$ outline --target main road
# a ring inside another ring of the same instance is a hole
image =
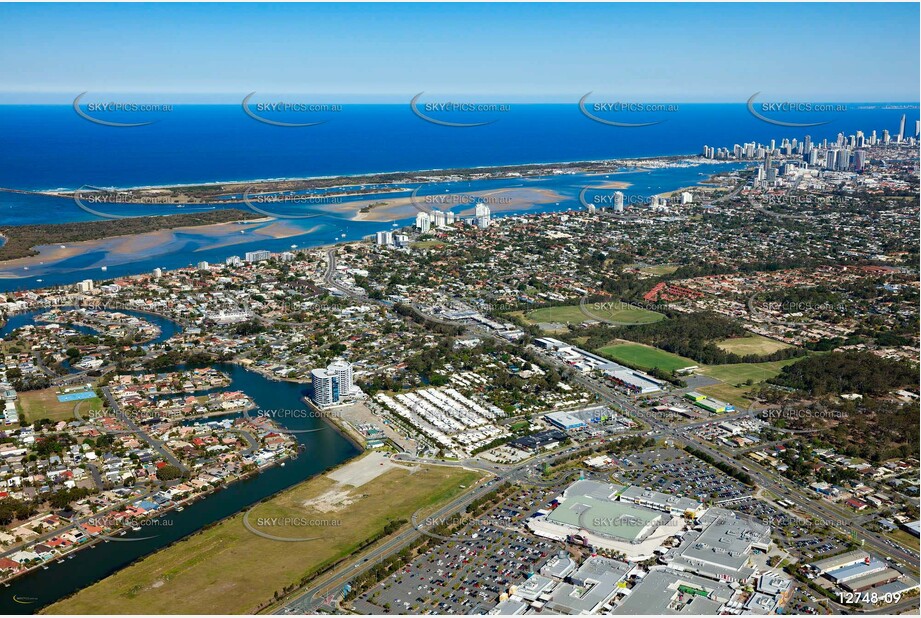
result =
[[[829,526],[860,539],[863,544],[886,556],[893,556],[908,565],[917,565],[918,557],[897,545],[892,547],[879,535],[852,521],[846,521],[838,514],[792,485],[784,479],[775,480],[772,472],[752,462],[747,471],[759,486],[791,501],[803,511]],[[639,407],[630,397],[577,373],[574,380],[604,401],[640,419],[655,429],[658,435],[691,445],[720,461],[739,468],[739,463],[688,430],[711,421],[706,421],[674,427],[652,416],[648,410]],[[290,607],[309,609],[318,607],[316,596],[323,591],[328,593],[347,582],[350,577],[366,571],[371,566],[358,562],[351,567],[354,571],[347,569],[324,580],[290,603],[277,613],[295,613]],[[378,548],[362,561],[371,563],[371,558],[379,559],[402,547],[420,533],[411,528]],[[336,248],[327,251],[328,267],[325,277],[326,282],[348,296],[360,296],[354,291],[335,282]],[[462,506],[486,492],[486,487],[482,486],[442,508],[435,516],[441,518],[454,513]],[[499,476],[499,480],[512,480],[536,461],[531,460],[525,465],[510,469],[508,474]],[[882,613],[913,604],[915,599],[875,611]],[[732,419],[752,416],[755,412],[751,410],[732,415]],[[539,352],[544,359],[556,365],[562,365],[556,358]],[[496,338],[480,328],[471,327],[478,334]],[[723,199],[729,198],[741,189],[741,185]],[[435,319],[414,307],[424,318]]]

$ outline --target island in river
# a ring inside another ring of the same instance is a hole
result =
[[[5,241],[0,247],[0,261],[10,260],[39,255],[38,246],[98,240],[118,236],[137,235],[161,230],[190,227],[205,226],[238,221],[252,221],[263,218],[252,212],[236,209],[226,209],[206,212],[158,216],[148,216],[96,221],[0,227],[0,235]]]

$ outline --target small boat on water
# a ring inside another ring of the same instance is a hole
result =
[[[176,509],[177,512],[181,512],[184,511],[184,507],[182,506],[178,506]]]
[[[285,466],[285,462],[281,462],[280,465],[280,467],[284,467]]]
[[[126,530],[122,530],[119,535],[122,536],[124,536],[127,532]]]
[[[138,525],[135,525],[131,527],[132,532],[133,531],[140,531],[141,529],[142,528]]]

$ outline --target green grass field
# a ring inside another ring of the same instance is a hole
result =
[[[453,468],[421,466],[413,472],[405,469],[392,469],[357,488],[335,482],[325,475],[316,477],[256,507],[247,520],[258,529],[263,529],[262,521],[338,521],[337,525],[307,528],[302,525],[271,526],[263,531],[279,537],[322,537],[316,541],[285,542],[263,538],[246,529],[239,514],[139,561],[66,599],[49,606],[43,613],[64,614],[229,614],[253,613],[260,604],[271,600],[276,592],[357,551],[362,541],[378,534],[389,521],[410,519],[417,510],[446,502],[474,484],[481,475],[475,472]]]
[[[696,390],[704,394],[735,405],[747,407],[752,401],[743,395],[760,383],[779,374],[782,367],[796,362],[802,358],[794,358],[781,361],[776,361],[761,363],[748,363],[702,366],[698,371],[699,373],[722,381],[722,384],[697,388]],[[749,379],[753,381],[751,385],[745,384]]]
[[[726,383],[722,383],[709,386],[695,388],[695,390],[714,399],[732,404],[739,409],[746,409],[751,405],[752,400],[744,395],[754,386],[747,386],[741,387]]]
[[[431,249],[444,247],[444,243],[442,241],[434,240],[426,240],[422,241],[417,241],[411,244],[411,248],[418,249]]]
[[[560,328],[550,328],[545,322],[541,332],[549,334],[564,333],[568,330],[565,324],[561,322],[556,324],[558,324]],[[518,318],[527,324],[536,324],[537,322],[528,318],[525,311],[513,311],[506,314],[511,317],[516,317]]]
[[[26,422],[31,423],[37,420],[46,418],[54,421],[74,419],[74,408],[78,401],[62,402],[57,401],[58,390],[54,387],[45,389],[19,393],[19,400],[21,415]],[[99,398],[95,397],[90,399],[80,400],[81,410],[100,410],[103,404]]]
[[[728,339],[716,342],[717,346],[727,352],[734,353],[742,356],[749,355],[765,355],[773,352],[791,347],[790,345],[758,335]]]
[[[613,360],[643,369],[650,369],[655,367],[668,372],[687,367],[697,365],[695,361],[655,348],[633,343],[618,343],[597,349],[596,353]]]
[[[704,366],[700,368],[699,373],[730,383],[742,383],[750,379],[756,383],[761,382],[777,375],[784,366],[794,363],[802,359],[801,357],[777,361],[758,363],[746,363]]]
[[[657,276],[665,275],[674,273],[678,269],[678,265],[664,264],[659,265],[653,265],[639,268],[639,271],[646,274]]]
[[[665,316],[659,313],[636,307],[620,302],[613,301],[610,302],[586,303],[585,308],[590,315],[585,315],[578,305],[570,305],[537,309],[526,313],[523,318],[532,323],[556,323],[578,324],[588,320],[595,319],[589,316],[595,316],[599,319],[625,325],[650,323],[662,320]]]

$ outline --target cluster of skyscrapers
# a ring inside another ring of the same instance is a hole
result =
[[[772,157],[786,157],[801,156],[804,164],[832,171],[861,171],[866,167],[867,153],[865,149],[879,145],[901,144],[905,143],[914,144],[921,131],[921,121],[915,121],[915,136],[906,139],[905,132],[906,116],[902,115],[897,136],[893,139],[888,130],[883,130],[880,138],[875,130],[867,137],[861,130],[846,137],[844,133],[839,133],[835,141],[824,140],[819,143],[814,143],[808,134],[802,141],[783,139],[778,147],[774,139],[767,146],[754,142],[734,145],[732,149],[703,146],[702,157],[719,160],[736,159],[760,159],[765,161],[763,171],[759,171],[759,180],[770,182],[772,173],[776,171],[770,165]]]
[[[422,211],[417,214],[415,227],[421,232],[424,233],[434,229],[447,227],[452,225],[459,220],[463,220],[482,229],[488,228],[491,222],[491,210],[485,203],[477,203],[474,212],[474,217],[462,219],[450,211],[433,210],[432,212],[428,212]]]

